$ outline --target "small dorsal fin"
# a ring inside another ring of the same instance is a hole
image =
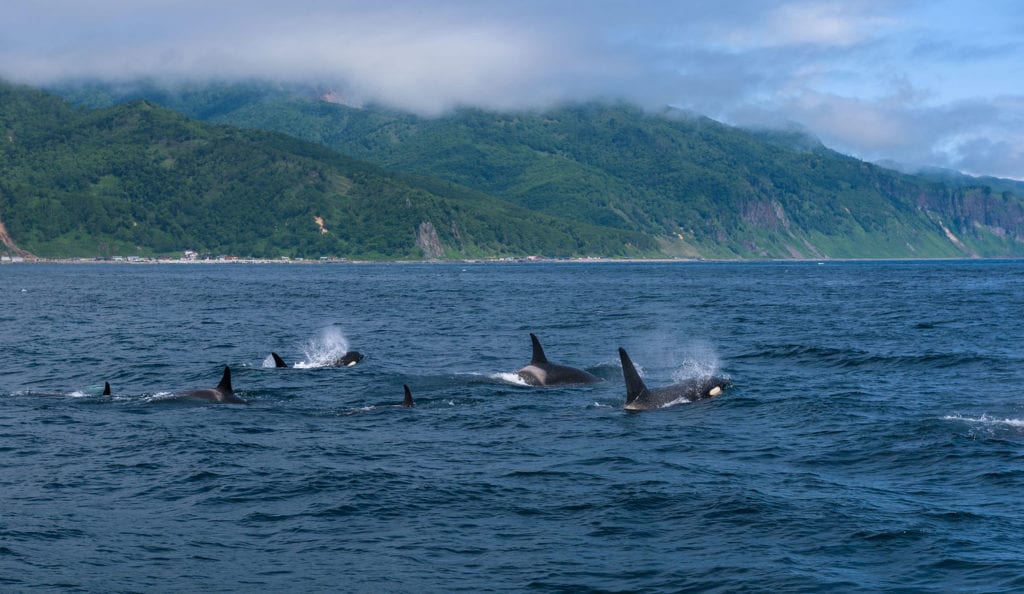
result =
[[[276,353],[272,351],[271,355],[274,361],[275,367],[280,368],[287,367],[287,365],[280,356]]]
[[[532,356],[531,363],[532,365],[547,364],[548,362],[542,347],[537,337],[532,332],[530,335],[532,343]]]
[[[230,368],[227,366],[225,366],[223,375],[221,380],[217,387],[217,389],[225,393],[233,393]]]
[[[404,391],[404,398],[403,402],[401,406],[406,407],[415,407],[414,402],[411,393],[411,391],[408,385],[403,385]]]
[[[647,391],[647,388],[625,350],[620,347],[619,352],[621,362],[626,385],[627,395],[626,405],[634,401],[642,394]]]
[[[109,383],[105,382],[104,390],[103,391],[102,395],[105,396],[110,396],[111,394],[111,388]]]

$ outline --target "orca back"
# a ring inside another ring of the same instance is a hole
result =
[[[644,393],[647,392],[647,388],[625,350],[620,347],[619,352],[621,362],[627,391],[627,397],[626,404],[628,405],[636,400]]]
[[[349,351],[337,358],[330,363],[330,366],[337,367],[350,367],[357,364],[364,359],[364,355],[356,351]]]
[[[233,394],[231,379],[231,374],[229,366],[225,366],[223,375],[221,380],[216,389],[226,394]]]
[[[532,354],[531,365],[540,365],[549,364],[538,338],[532,333],[530,335],[532,343]]]

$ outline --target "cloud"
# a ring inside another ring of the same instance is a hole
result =
[[[761,20],[749,22],[734,28],[725,35],[729,44],[741,48],[773,47],[799,45],[850,47],[867,41],[879,34],[879,30],[895,23],[895,19],[875,14],[872,5],[862,2],[825,2],[804,1],[779,4],[771,7]]]
[[[718,3],[653,0],[648,2],[544,0],[436,0],[430,3],[411,0],[91,0],[40,0],[7,6],[0,27],[0,78],[40,85],[71,79],[194,81],[261,78],[332,85],[357,99],[377,101],[425,114],[437,114],[462,104],[494,109],[544,108],[560,101],[623,98],[651,108],[674,104],[733,124],[801,124],[835,148],[864,158],[963,168],[969,171],[1024,178],[1024,160],[1012,139],[1024,137],[1019,85],[1022,64],[1019,9],[1012,3],[989,5],[979,21],[977,6],[965,0],[937,4],[914,0],[736,0]]]

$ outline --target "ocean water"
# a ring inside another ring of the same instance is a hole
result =
[[[931,592],[1024,590],[1024,262],[1020,261],[961,262],[297,265],[13,265],[0,267],[0,591],[568,592],[679,591]],[[730,377],[735,384],[718,398],[638,413],[625,412],[617,346],[626,348],[652,387],[710,371]],[[588,386],[536,388],[519,384],[512,372],[530,360],[529,332],[538,334],[551,361],[587,369],[606,381]],[[176,398],[175,390],[216,386],[224,365],[231,366],[235,390],[249,405],[210,404]],[[323,362],[349,348],[367,356],[353,368],[324,368]],[[399,409],[403,383],[411,386],[417,406]],[[269,368],[269,352],[278,352],[293,367]]]

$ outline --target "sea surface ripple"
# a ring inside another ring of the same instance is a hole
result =
[[[956,262],[382,264],[378,265],[12,265],[0,267],[0,497],[0,591],[578,592],[679,591],[931,592],[1024,590],[1024,320],[1024,261]],[[652,387],[708,371],[728,376],[735,384],[718,398],[641,413],[626,413],[617,346],[626,348]],[[538,334],[551,361],[581,367],[606,380],[588,386],[535,388],[513,381],[512,372],[529,361],[531,332]],[[231,366],[235,390],[249,406],[219,405],[175,399],[176,390],[215,386],[225,365]],[[367,356],[353,368],[324,367],[326,353],[351,348]],[[411,386],[417,406],[400,409],[403,383]],[[266,365],[271,350],[293,365],[285,370]]]

